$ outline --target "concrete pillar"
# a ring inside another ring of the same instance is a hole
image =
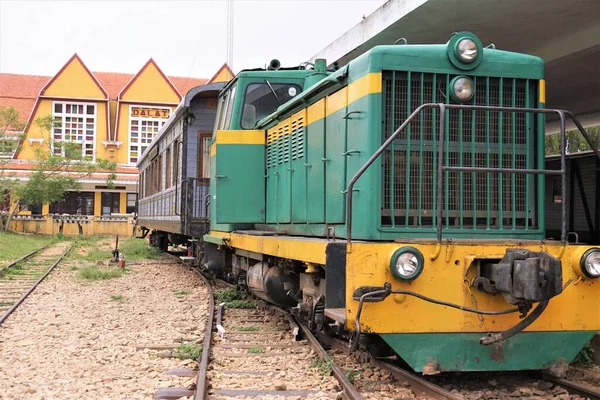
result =
[[[94,216],[100,216],[101,214],[101,192],[95,192],[94,195]]]
[[[120,195],[120,202],[119,213],[124,214],[126,213],[127,197],[127,193],[125,192],[121,192]]]

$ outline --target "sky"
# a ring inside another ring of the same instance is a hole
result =
[[[210,78],[227,59],[227,4],[226,0],[150,1],[78,0],[62,1],[0,0],[0,73],[15,73],[53,76],[76,52],[91,71],[135,73],[152,57],[167,75]],[[234,0],[234,57],[233,68],[236,73],[245,68],[263,67],[273,58],[280,59],[282,66],[293,66],[307,60],[384,4],[387,0],[261,0]]]

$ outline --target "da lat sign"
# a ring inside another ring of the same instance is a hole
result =
[[[158,118],[165,119],[169,118],[170,112],[170,108],[159,108],[137,107],[131,107],[131,117],[150,118]]]

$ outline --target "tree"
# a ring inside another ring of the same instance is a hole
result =
[[[0,228],[3,229],[6,218],[9,211],[5,205],[9,204],[11,192],[13,191],[17,182],[12,174],[7,171],[6,166],[11,160],[20,143],[22,136],[21,132],[24,125],[20,119],[19,112],[12,107],[0,107]]]
[[[590,150],[591,148],[579,130],[565,132],[566,148],[566,153],[569,154]],[[546,155],[560,154],[560,133],[546,136]],[[586,128],[586,131],[597,148],[600,148],[600,127],[593,127],[589,128]]]
[[[68,191],[79,190],[81,185],[79,180],[101,170],[110,171],[106,184],[112,189],[115,177],[116,164],[99,158],[94,162],[84,157],[81,151],[81,144],[74,142],[52,142],[51,133],[53,128],[58,128],[57,122],[53,120],[51,115],[36,118],[33,124],[36,128],[40,129],[43,140],[43,145],[35,149],[35,158],[29,179],[11,187],[11,194],[15,200],[13,206],[4,223],[3,229],[7,230],[13,217],[22,210],[24,206],[38,204],[50,204],[62,200]],[[53,154],[52,145],[64,147],[64,155]]]

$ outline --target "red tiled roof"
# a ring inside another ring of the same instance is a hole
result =
[[[25,75],[0,73],[0,107],[8,107],[12,106],[19,112],[21,120],[25,121],[29,116],[40,91],[52,78],[48,76]],[[118,94],[134,76],[134,74],[103,72],[91,72],[108,93],[110,99],[116,99]],[[168,78],[183,96],[190,88],[207,83],[207,79],[197,78],[173,77],[169,76]]]

